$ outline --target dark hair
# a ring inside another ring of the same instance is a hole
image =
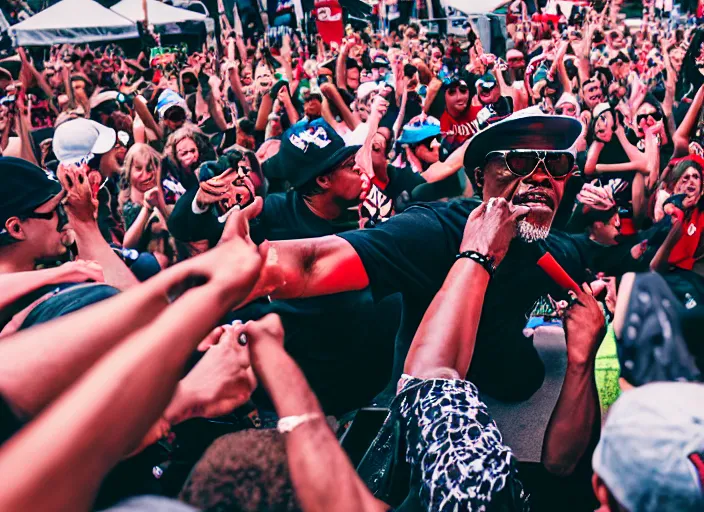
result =
[[[316,195],[322,194],[324,191],[317,182],[318,176],[311,179],[296,188],[300,195],[306,198],[310,198]],[[330,173],[326,173],[326,174],[319,175],[323,176]]]
[[[683,60],[682,69],[680,74],[678,87],[675,89],[680,92],[680,97],[691,93],[692,98],[704,82],[704,76],[700,73],[695,61],[699,54],[703,42],[704,44],[704,29],[700,28],[694,32],[688,49]],[[682,98],[677,96],[676,101]]]
[[[284,436],[275,430],[261,430],[251,429],[223,436],[215,440],[193,469],[179,496],[181,500],[201,510],[252,512],[266,511],[275,512],[296,512],[300,510],[289,473]]]
[[[595,128],[597,120],[603,115],[609,112],[611,113],[614,119],[614,122],[616,122],[616,111],[612,108],[608,108],[603,111],[598,115],[592,117],[588,129],[586,137],[586,142],[589,147],[595,140]]]
[[[698,171],[701,177],[703,173],[702,166],[698,162],[693,159],[685,157],[677,162],[665,178],[665,184],[669,190],[673,190],[677,182],[688,168],[693,167]]]

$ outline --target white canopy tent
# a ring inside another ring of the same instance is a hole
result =
[[[479,14],[490,13],[510,2],[508,0],[443,0],[444,7],[449,7],[465,14]]]
[[[62,0],[62,1],[40,12],[28,19],[11,27],[9,32],[17,46],[42,46],[66,43],[78,44],[96,41],[111,41],[138,37],[138,30],[134,22],[104,7],[92,0]]]
[[[164,30],[168,33],[180,33],[176,25],[185,22],[202,22],[207,24],[209,18],[203,14],[162,3],[156,0],[147,0],[147,9],[148,21],[150,25],[161,28],[165,26],[171,26]],[[144,22],[144,13],[142,0],[123,0],[110,8],[116,13],[135,22]]]

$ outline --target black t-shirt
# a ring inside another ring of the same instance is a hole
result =
[[[390,165],[386,167],[389,180],[383,194],[395,201],[404,192],[408,192],[410,195],[414,188],[427,182],[420,174],[415,172],[407,165],[403,167],[398,167]]]
[[[302,369],[326,413],[337,415],[366,404],[385,385],[393,349],[393,341],[399,324],[400,297],[392,297],[382,303],[375,303],[368,289],[321,297],[273,302],[268,310],[280,314],[286,332],[285,347]],[[267,196],[262,213],[251,222],[251,237],[257,244],[265,240],[285,240],[325,236],[357,228],[356,212],[348,218],[332,221],[320,218],[308,208],[302,196],[295,191]],[[189,191],[179,200],[168,221],[170,231],[176,238],[189,241],[207,239],[213,244],[219,240],[224,227],[213,208],[202,214],[192,213],[192,203],[196,189]],[[257,405],[266,408],[270,407],[263,393],[257,393]],[[366,377],[360,381],[359,372],[363,367]]]
[[[499,267],[486,292],[475,352],[468,376],[482,391],[502,400],[524,400],[542,385],[545,370],[531,340],[523,337],[522,330],[535,302],[548,293],[557,298],[565,298],[565,294],[535,263],[544,251],[548,250],[576,282],[588,281],[585,269],[591,266],[570,235],[553,230],[546,240],[530,244],[519,240],[514,240],[504,260]],[[441,286],[458,253],[465,225],[470,212],[480,203],[475,199],[463,199],[450,202],[415,205],[374,229],[338,234],[352,245],[364,264],[376,300],[397,292],[402,293],[404,302],[402,324],[397,339],[393,373],[389,391],[401,374],[406,354],[416,330],[430,302]]]

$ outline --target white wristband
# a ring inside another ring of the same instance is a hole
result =
[[[192,202],[192,212],[199,215],[204,213],[208,211],[209,210],[209,206],[203,209],[197,203],[196,197],[195,196]]]
[[[281,434],[289,433],[302,424],[311,421],[323,416],[319,413],[306,413],[298,416],[291,416],[280,418],[277,424],[277,429]]]

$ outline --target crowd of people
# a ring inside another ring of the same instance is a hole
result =
[[[0,464],[0,510],[433,511],[704,511],[704,106],[704,27],[698,13],[645,1],[637,29],[625,25],[621,0],[575,5],[567,15],[557,6],[515,0],[507,5],[505,51],[491,53],[470,22],[463,37],[438,34],[412,21],[385,28],[355,20],[337,42],[287,26],[244,38],[219,12],[219,40],[212,45],[160,45],[160,37],[145,29],[140,47],[115,43],[14,49],[0,64]],[[542,445],[540,462],[521,460],[504,438],[484,397],[507,404],[524,404],[545,384],[547,369],[534,342],[548,323],[565,331],[566,367],[556,403],[544,431],[524,430]],[[595,378],[597,352],[605,339],[615,339],[622,393],[604,417]],[[2,15],[11,24],[30,7],[13,0]]]

